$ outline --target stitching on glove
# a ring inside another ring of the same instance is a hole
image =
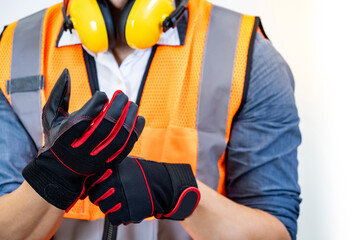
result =
[[[106,114],[104,118],[115,124],[116,123],[116,119],[111,116],[108,114]]]
[[[55,153],[52,149],[51,147],[50,150],[59,161],[67,168],[73,172],[79,175],[84,176],[89,176],[91,175],[83,174],[79,173],[75,171],[66,165]]]
[[[135,160],[139,166],[141,170],[146,184],[148,191],[148,193],[150,197],[152,208],[151,215],[149,216],[152,216],[154,212],[154,205],[152,197],[148,183],[146,176],[142,167],[138,160],[138,159],[135,158]]]
[[[121,129],[123,125],[131,102],[128,102],[124,108],[122,113],[115,125],[108,136],[102,141],[91,151],[90,155],[92,156],[96,155],[109,145],[113,140]],[[126,144],[127,142],[121,147],[123,148]]]
[[[61,108],[58,108],[58,110],[61,114],[67,118],[69,117],[69,114]]]
[[[128,141],[129,141],[131,136],[136,124],[135,123],[135,122],[137,118],[136,116],[134,121],[132,128],[128,135],[128,136],[125,142],[121,148],[107,160],[106,163],[110,163],[112,161],[120,154],[121,154],[124,149],[127,145]]]
[[[77,121],[84,120],[88,120],[92,121],[90,120],[94,119],[89,116],[83,115],[84,116],[80,116],[76,118],[75,118],[67,124],[64,128],[60,130],[48,145],[48,146],[52,146],[53,143],[57,140],[58,136],[62,135],[63,133],[69,129],[69,128],[77,123]],[[39,151],[38,155],[43,152],[47,150],[47,148],[44,148]],[[50,130],[45,134],[49,135],[51,131]]]
[[[141,133],[140,132],[136,126],[134,129],[134,133],[135,132],[137,139],[138,139]]]
[[[131,130],[131,129],[130,125],[124,122],[123,127],[124,125],[124,127],[129,133]]]
[[[92,122],[89,126],[79,138],[74,140],[74,142],[70,145],[74,148],[76,148],[82,145],[92,134],[101,122],[105,115],[108,109],[107,106],[110,104],[106,103],[108,104],[105,104],[99,115],[98,115],[94,118]]]
[[[45,109],[43,110],[42,119],[42,123],[45,123],[45,116],[46,116],[48,111],[49,105],[47,102],[45,105]]]

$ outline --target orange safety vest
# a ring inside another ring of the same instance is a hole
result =
[[[225,195],[225,152],[230,133],[233,118],[240,108],[249,73],[248,55],[251,56],[252,47],[259,24],[259,19],[255,17],[239,14],[211,4],[203,0],[190,0],[188,6],[189,16],[185,42],[184,46],[158,46],[152,60],[142,94],[139,110],[139,114],[145,117],[146,125],[142,134],[130,155],[136,156],[155,161],[175,163],[190,163],[198,179],[209,185],[220,193]],[[54,85],[64,68],[68,68],[72,79],[71,85],[70,113],[82,107],[85,102],[92,96],[88,80],[88,76],[81,44],[56,48],[56,43],[63,21],[61,10],[61,3],[44,10],[41,40],[41,55],[39,72],[45,79],[44,89],[40,90],[41,104],[44,105]],[[18,22],[14,22],[7,27],[3,34],[0,45],[0,86],[4,93],[7,86],[7,81],[11,79],[12,51],[14,32]],[[88,199],[78,201],[65,217],[78,219],[93,220],[104,216],[98,207],[92,204]],[[10,94],[5,94],[7,98],[11,101]]]

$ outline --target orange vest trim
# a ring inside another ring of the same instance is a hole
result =
[[[187,32],[184,46],[173,47],[169,46],[158,46],[150,67],[143,91],[138,113],[146,118],[146,126],[140,138],[130,154],[151,160],[174,163],[190,163],[195,174],[196,173],[198,149],[198,133],[196,125],[200,78],[203,60],[203,54],[210,16],[213,5],[203,0],[193,0],[188,3],[189,17]],[[70,113],[82,107],[92,94],[90,88],[81,44],[63,47],[56,47],[56,43],[63,19],[61,10],[62,4],[58,4],[47,9],[44,20],[42,43],[42,67],[41,72],[45,77],[45,84],[43,100],[43,105],[48,97],[58,77],[64,68],[68,68],[72,79],[71,85]],[[238,38],[230,100],[226,126],[226,135],[224,141],[229,142],[232,120],[241,105],[248,69],[248,53],[255,35],[253,30],[257,28],[257,18],[243,15]],[[4,32],[1,42],[0,51],[3,61],[0,62],[0,86],[6,96],[5,83],[10,77],[11,54],[13,33],[16,23],[8,25]],[[104,217],[98,206],[93,205],[88,198],[77,202],[69,212],[63,215],[68,218],[91,220]],[[217,191],[225,195],[225,150],[218,162],[220,179]]]
[[[0,88],[3,92],[8,101],[10,102],[10,95],[6,94],[6,81],[10,79],[11,59],[12,51],[13,39],[13,35],[17,22],[12,23],[8,25],[8,26],[3,33],[3,35],[0,44],[0,54],[1,58],[0,65]]]
[[[250,44],[254,42],[256,34],[254,30],[260,19],[251,16],[243,15],[243,17],[239,35],[238,44],[235,61],[233,80],[233,84],[231,93],[229,109],[227,121],[226,138],[226,142],[229,142],[232,123],[233,119],[235,115],[239,110],[243,98],[244,92],[244,88],[246,82],[250,80],[245,78],[250,76],[250,66],[248,66],[248,57],[249,49],[251,49]],[[222,194],[226,196],[225,181],[226,174],[225,159],[225,152],[224,152],[218,163],[220,176],[219,179],[219,183],[217,191]],[[249,55],[251,57],[251,51]]]

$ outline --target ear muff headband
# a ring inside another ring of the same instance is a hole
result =
[[[115,38],[116,34],[113,22],[111,16],[109,8],[107,4],[106,0],[70,0],[68,7],[68,11],[74,28],[77,32],[79,36],[80,40],[85,47],[91,51],[96,52],[102,52],[106,51],[112,47],[116,42]]]
[[[167,31],[170,28],[174,28],[177,24],[184,14],[185,8],[188,0],[180,0],[175,2],[179,3],[175,11],[171,0],[129,0],[125,6],[120,16],[118,29],[119,35],[124,43],[128,44],[131,48],[143,49],[151,47],[157,43],[162,33]],[[116,42],[116,32],[108,4],[108,0],[69,0],[68,4],[64,1],[64,6],[68,11],[64,12],[64,26],[71,29],[72,27],[76,30],[83,45],[88,49],[94,52],[103,52],[108,50],[114,46]],[[69,12],[71,21],[65,13]]]
[[[170,14],[165,20],[162,25],[163,25],[163,32],[165,32],[169,29],[171,28],[175,28],[183,16],[184,16],[187,3],[188,3],[188,0],[176,0],[177,7],[176,7],[175,11]]]
[[[128,44],[126,40],[125,33],[128,20],[129,15],[135,2],[135,0],[129,0],[124,7],[120,16],[119,21],[118,28],[119,32],[119,36],[121,39],[122,43],[124,43]]]
[[[110,49],[115,46],[116,42],[116,32],[115,27],[108,3],[108,1],[106,0],[97,0],[97,2],[100,8],[106,27],[108,38],[108,43],[109,41],[108,48],[109,49]]]

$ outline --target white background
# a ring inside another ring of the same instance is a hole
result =
[[[360,100],[360,79],[359,75],[360,63],[359,31],[358,27],[360,21],[357,17],[359,9],[357,1],[345,0],[278,0],[211,0],[215,3],[244,13],[258,15],[262,18],[264,27],[271,41],[288,62],[294,73],[296,84],[296,98],[301,119],[301,128],[303,136],[303,142],[299,150],[299,173],[303,199],[299,221],[298,240],[329,240],[360,239],[358,231],[360,208],[360,196],[359,192],[360,178],[359,150],[360,122],[359,106]],[[14,0],[8,1],[2,0],[0,8],[0,25],[4,25],[21,17],[59,1],[57,0]]]

